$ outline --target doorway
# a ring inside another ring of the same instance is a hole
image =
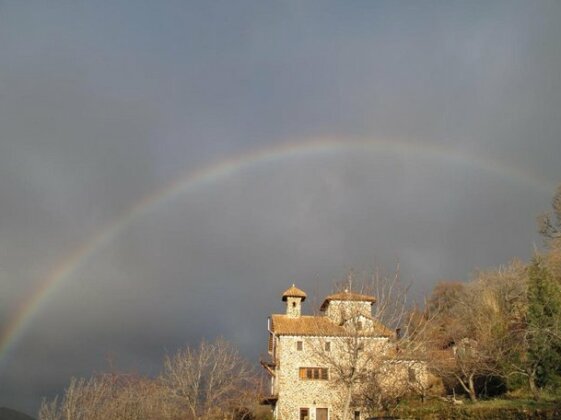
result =
[[[316,420],[328,420],[328,409],[326,408],[316,408]]]

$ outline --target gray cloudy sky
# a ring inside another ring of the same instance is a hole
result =
[[[4,1],[0,1],[0,337],[5,337],[20,309],[73,252],[90,243],[97,234],[122,219],[143,200],[189,174],[231,159],[329,137],[340,144],[339,149],[256,161],[142,211],[90,255],[42,303],[9,350],[0,354],[0,404],[35,413],[42,397],[59,394],[72,375],[87,375],[105,368],[110,357],[117,367],[156,375],[164,352],[222,334],[233,341],[251,361],[266,350],[266,315],[281,310],[280,293],[293,282],[314,295],[323,295],[350,267],[362,272],[378,265],[389,271],[399,259],[404,281],[413,282],[416,295],[428,292],[438,279],[468,279],[474,270],[530,256],[536,236],[535,215],[549,208],[554,189],[561,180],[561,2],[473,1],[467,2],[335,1]],[[367,142],[386,140],[385,147],[343,147],[348,142]]]

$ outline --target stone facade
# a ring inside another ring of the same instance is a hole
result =
[[[297,318],[301,316],[301,298],[293,297],[287,297],[287,316],[293,318]]]
[[[315,419],[315,408],[327,408],[329,413],[335,410],[334,404],[337,400],[332,395],[333,391],[329,383],[329,379],[300,379],[300,368],[321,368],[320,364],[313,356],[313,349],[317,346],[322,344],[321,339],[317,337],[283,336],[277,338],[276,354],[277,358],[273,390],[273,394],[278,396],[275,413],[277,419],[299,419],[301,407],[310,409],[309,420]],[[302,350],[297,349],[300,341]]]
[[[324,312],[326,316],[333,320],[336,324],[340,324],[346,320],[356,316],[371,317],[371,304],[368,302],[355,302],[353,301],[349,302],[338,300],[334,300],[330,301]]]
[[[394,334],[371,317],[371,306],[375,301],[374,297],[346,292],[328,296],[321,308],[322,313],[317,316],[302,316],[301,305],[306,297],[305,293],[293,286],[283,294],[283,300],[287,303],[286,314],[271,315],[269,326],[269,353],[272,361],[264,364],[271,376],[271,394],[267,401],[273,406],[275,418],[281,420],[331,420],[340,419],[347,390],[336,378],[338,360],[345,361],[349,356],[349,343],[353,343],[363,354],[379,356],[376,360],[381,360],[386,352],[391,348],[390,339]],[[366,419],[364,411],[359,407],[351,407],[351,419]],[[364,358],[361,363],[372,363],[373,359]],[[366,366],[356,366],[360,369],[366,369]]]

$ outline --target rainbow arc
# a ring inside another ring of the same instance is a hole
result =
[[[89,260],[119,235],[135,220],[162,207],[171,203],[175,198],[209,186],[242,170],[249,169],[270,163],[300,158],[335,155],[344,152],[353,152],[422,158],[444,163],[455,164],[481,171],[552,194],[556,187],[546,181],[513,165],[506,165],[502,162],[460,152],[440,146],[423,144],[419,145],[399,140],[393,140],[320,138],[299,142],[288,143],[280,146],[256,151],[224,159],[183,175],[161,188],[147,195],[118,218],[101,229],[97,234],[83,242],[83,244],[56,264],[35,290],[21,304],[9,321],[0,338],[0,366],[7,358],[36,316],[61,286]]]

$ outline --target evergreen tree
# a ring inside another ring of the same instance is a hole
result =
[[[541,388],[548,386],[554,387],[560,384],[561,372],[561,339],[560,335],[561,307],[561,293],[558,285],[554,281],[550,272],[540,257],[536,256],[529,267],[528,302],[528,312],[527,316],[529,340],[528,356],[530,364],[534,367],[536,385]]]
[[[546,246],[545,255],[545,262],[557,283],[561,286],[561,184],[557,189],[552,201],[552,211],[546,213],[539,217],[539,231],[544,238],[544,242]]]

